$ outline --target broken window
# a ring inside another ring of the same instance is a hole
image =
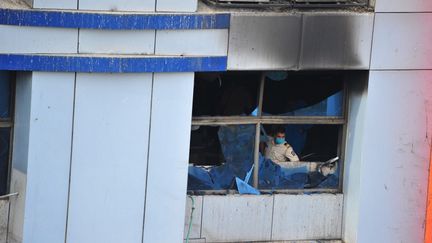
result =
[[[190,151],[190,156],[189,179],[188,186],[189,190],[211,190],[236,189],[235,177],[244,177],[253,165],[254,161],[255,129],[255,125],[232,125],[210,126],[198,126],[196,125],[192,127]]]
[[[0,74],[0,196],[6,194],[8,191],[8,187],[10,152],[10,146],[12,131],[13,120],[12,117],[12,103],[13,77],[13,73],[4,71],[1,71]]]
[[[231,72],[227,73],[200,73],[196,74],[194,89],[193,112],[193,117],[202,116],[248,116],[252,115],[253,111],[257,109],[258,105],[258,101],[257,97],[260,81],[260,76],[256,73],[250,73],[244,74],[237,72]]]
[[[344,111],[345,95],[344,81],[347,72],[281,72],[237,72],[215,73],[197,73],[195,82],[190,152],[188,190],[191,194],[209,191],[225,193],[232,189],[241,193],[257,194],[261,192],[291,190],[339,190],[340,184],[342,147],[345,127]]]
[[[266,79],[264,90],[263,101],[262,114],[266,116],[330,116],[341,117],[343,109],[343,84],[340,78],[323,73],[322,76],[318,76],[306,73],[292,73],[288,79],[286,72],[271,72]],[[282,73],[278,75],[272,73]]]
[[[302,124],[266,124],[261,126],[264,137],[261,141],[260,147],[259,176],[259,188],[265,190],[294,189],[317,188],[326,188],[333,189],[338,187],[339,173],[339,168],[337,159],[339,154],[339,142],[343,127],[342,125]],[[282,149],[272,147],[276,145],[274,138],[282,131],[284,136],[285,134]]]

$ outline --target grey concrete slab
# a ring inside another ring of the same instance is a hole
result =
[[[273,197],[269,195],[255,196],[241,195],[227,195],[223,196],[205,196],[203,204],[202,235],[208,242],[228,242],[251,241],[266,241],[270,240],[273,202]]]
[[[203,197],[204,196],[193,196],[194,202],[194,209],[192,218],[192,222],[191,231],[189,237],[191,239],[196,239],[201,237],[201,225]],[[184,238],[186,239],[189,228],[191,221],[192,200],[188,197],[186,203],[185,223],[184,226]]]
[[[316,194],[312,195],[275,195],[274,206],[272,234],[272,240],[295,240],[336,239],[341,238],[342,208],[343,202],[343,198],[342,194]]]

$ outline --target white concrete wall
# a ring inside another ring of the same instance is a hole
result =
[[[173,12],[171,11],[180,12],[195,12],[197,9],[198,5],[198,1],[196,0],[187,0],[183,1],[171,0],[157,0],[156,11],[161,12]]]
[[[184,215],[191,115],[194,73],[153,74],[136,74],[78,74],[70,73],[34,73],[18,74],[17,91],[15,145],[13,161],[11,191],[21,193],[18,197],[11,199],[11,217],[9,221],[9,237],[11,242],[70,242],[142,242],[144,236],[144,242],[180,242],[183,236]],[[166,153],[168,140],[171,153]]]
[[[106,0],[102,1],[96,0],[79,0],[79,9],[84,10],[98,10],[121,11],[155,11],[155,4],[156,4],[155,0],[126,0],[128,1],[122,0]]]
[[[79,38],[79,53],[91,53],[114,54],[154,54],[155,34],[155,30],[104,30],[84,29],[80,29]]]
[[[361,177],[361,183],[359,203],[359,225],[357,229],[357,241],[370,243],[379,242],[407,242],[418,243],[423,242],[429,160],[432,126],[432,122],[428,117],[432,110],[432,71],[373,71],[370,75],[368,91],[363,155],[360,173]]]
[[[78,29],[63,29],[57,28],[35,27],[18,26],[8,25],[0,25],[0,53],[10,53],[8,54],[17,53],[77,53],[78,33]]]
[[[184,212],[186,188],[194,73],[158,74],[148,74],[91,74],[29,73],[20,77],[18,88],[17,106],[19,110],[15,137],[16,151],[13,164],[11,189],[20,192],[20,196],[11,200],[10,239],[19,242],[142,242],[180,242],[183,237]],[[84,54],[205,55],[227,56],[228,30],[169,30],[165,31],[145,30],[107,30],[30,27],[0,25],[0,53]],[[197,8],[197,0],[178,1],[166,0],[111,0],[107,1],[91,0],[31,0],[34,9],[76,9],[83,10],[163,12],[194,12]],[[175,149],[166,154],[166,140]],[[55,151],[47,150],[51,146]]]
[[[432,42],[432,28],[429,27],[432,20],[432,13],[377,13],[375,17],[374,37],[373,40],[371,64],[371,69],[376,70],[403,69],[407,70],[432,69],[432,45],[429,44]]]
[[[31,98],[31,86],[32,72],[17,73],[16,89],[14,127],[13,152],[12,159],[11,174],[10,191],[14,193],[18,191],[19,195],[10,199],[10,216],[8,224],[8,237],[11,242],[22,242],[23,234],[24,217],[25,209],[25,200],[27,172],[28,155],[30,122]]]
[[[72,116],[75,78],[73,73],[42,73],[36,72],[18,75],[17,82],[16,115],[16,122],[14,140],[14,150],[12,164],[11,192],[20,192],[19,196],[11,198],[11,217],[9,223],[10,238],[24,242],[59,242],[64,241],[66,226],[67,199],[69,180],[69,170],[71,150],[72,122]]]
[[[347,162],[344,183],[345,202],[344,211],[344,239],[348,242],[376,243],[387,242],[406,242],[419,243],[424,241],[424,227],[431,139],[430,134],[432,125],[428,117],[432,110],[432,58],[432,48],[430,44],[432,40],[432,32],[430,27],[432,2],[427,0],[376,0],[373,40],[371,58],[370,76],[366,93],[355,95],[353,109],[356,114],[350,114],[350,126],[355,126],[355,134],[362,130],[363,136],[348,137],[347,155],[352,157]],[[355,119],[355,124],[351,122]]]
[[[107,0],[103,1],[93,0],[25,0],[28,4],[33,6],[36,9],[69,9],[98,10],[121,11],[137,11],[180,12],[196,12],[198,5],[198,1],[196,0],[179,1],[173,0],[129,0],[125,1],[119,0]]]
[[[191,55],[214,56],[226,56],[228,49],[228,29],[213,29],[207,30],[158,30],[156,34],[156,46],[155,53],[158,55]]]
[[[375,4],[375,11],[378,12],[428,12],[432,11],[432,2],[429,0],[408,0],[410,1],[404,0],[374,0]]]
[[[191,120],[194,77],[194,73],[155,73],[154,78],[151,113],[150,146],[149,148],[148,173],[146,190],[144,236],[143,241],[155,243],[176,242],[181,242],[183,238],[184,211],[186,202],[187,172],[188,168]]]
[[[63,241],[66,228],[67,199],[69,184],[69,174],[71,150],[72,124],[72,118],[75,76],[73,73],[46,73],[34,72],[32,76],[30,124],[30,129],[28,153],[26,197],[24,235],[24,242],[42,242],[46,243]]]
[[[73,9],[71,10],[77,9],[79,0],[31,0],[33,1],[33,8],[44,9],[44,8],[49,9]]]
[[[152,83],[152,74],[86,74],[78,73],[77,77],[75,105],[73,144],[67,236],[67,243],[106,242],[117,242],[140,243],[142,239],[147,164]]]
[[[343,191],[344,195],[343,220],[343,239],[347,242],[357,242],[357,230],[359,222],[359,214],[361,179],[362,174],[360,174],[362,162],[363,161],[362,152],[367,145],[364,141],[364,124],[366,120],[367,89],[368,77],[367,75],[361,75],[361,77],[349,80],[348,83],[348,109],[349,113],[347,119],[348,120],[346,136],[346,147],[344,163]]]
[[[245,195],[207,196],[193,196],[195,203],[190,238],[207,242],[242,242],[259,241],[302,240],[325,239],[341,239],[341,230],[343,198],[342,194],[289,195],[279,194],[275,195],[251,196]],[[192,201],[188,199],[186,209],[184,235],[186,237],[190,221]]]

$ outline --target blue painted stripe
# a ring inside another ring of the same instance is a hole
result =
[[[122,73],[166,72],[192,72],[215,71],[226,71],[227,67],[227,56],[211,57],[147,57],[102,57],[80,56],[58,56],[36,55],[6,54],[0,54],[0,70],[38,71],[57,72],[79,72]]]
[[[0,9],[0,24],[7,25],[29,26],[48,27],[75,28],[101,29],[122,30],[135,30],[154,29],[159,30],[182,29],[225,29],[229,28],[230,22],[230,14],[224,14],[148,14],[126,13],[117,14],[111,13],[95,13],[71,11],[54,11],[34,10]]]

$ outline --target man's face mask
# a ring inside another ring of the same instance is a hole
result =
[[[275,139],[275,143],[277,144],[281,144],[285,143],[285,138],[278,137],[276,138]]]

